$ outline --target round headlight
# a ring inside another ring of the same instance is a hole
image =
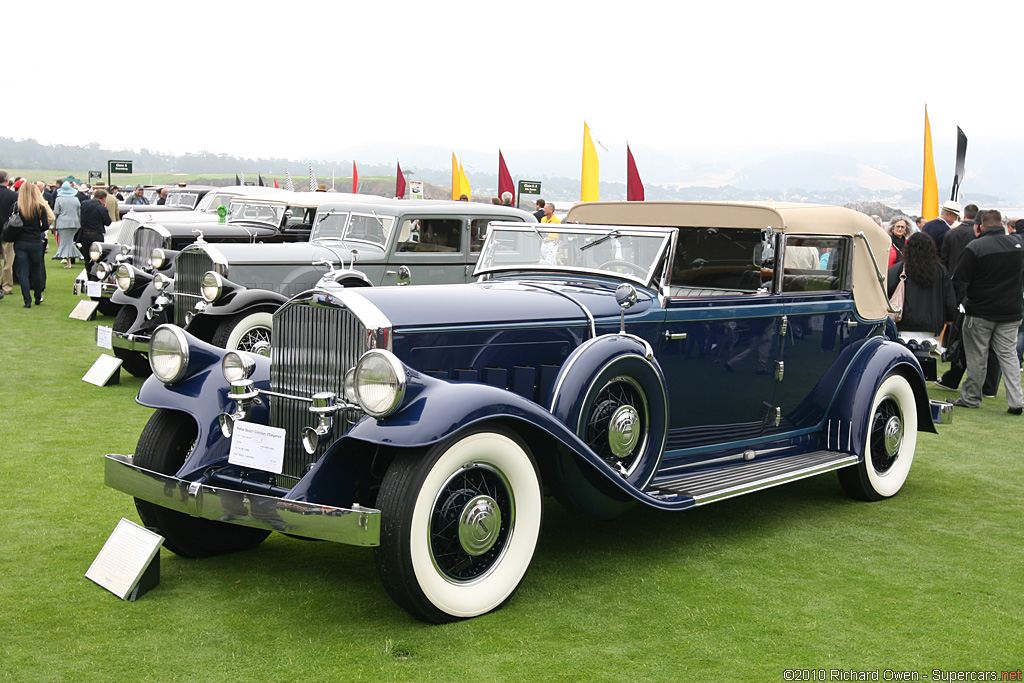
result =
[[[189,349],[187,339],[183,330],[172,325],[161,325],[154,332],[151,337],[149,349],[149,361],[154,374],[159,380],[165,383],[171,383],[181,378],[187,369],[189,357]]]
[[[106,279],[110,272],[110,270],[107,263],[102,262],[98,262],[95,268],[95,273],[98,280],[102,281]]]
[[[404,396],[406,385],[406,378],[403,366],[393,354],[387,351],[378,349],[369,351],[362,355],[356,366],[354,374],[354,394],[361,408],[370,415],[376,418],[386,417],[398,409]]]
[[[355,391],[355,367],[351,367],[346,373],[344,379],[344,397],[347,402],[353,404],[357,404],[358,402]]]
[[[158,272],[153,278],[153,282],[154,286],[157,291],[162,291],[170,285],[171,281],[168,277]]]
[[[213,271],[208,271],[203,276],[201,284],[201,292],[203,297],[206,301],[213,302],[217,300],[221,294],[223,286],[223,280],[219,274]]]
[[[120,264],[115,271],[115,277],[116,283],[119,289],[125,292],[129,291],[132,287],[134,283],[134,273],[132,268],[125,264]]]
[[[103,249],[99,243],[94,242],[90,245],[89,252],[89,256],[92,261],[99,261],[102,255]]]
[[[167,262],[166,256],[163,250],[159,248],[155,248],[152,252],[150,258],[150,265],[155,269],[162,269]]]
[[[255,362],[252,358],[245,354],[238,353],[237,351],[229,351],[223,358],[221,363],[223,376],[229,383],[238,380],[248,379],[252,374],[255,368]]]

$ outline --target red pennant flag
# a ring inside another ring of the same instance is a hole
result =
[[[355,194],[357,193],[358,183],[358,175],[356,165],[356,163],[353,159],[352,187],[352,193]]]
[[[276,177],[274,180],[274,187],[275,189],[279,189],[278,183]]]
[[[644,187],[640,177],[632,154],[627,143],[627,201],[645,201],[645,196]]]
[[[406,190],[406,182],[399,163],[398,163],[397,167],[396,190],[396,198],[404,198]]]
[[[512,205],[517,206],[515,195],[515,187],[511,176],[508,170],[502,154],[499,148],[498,194],[500,198],[505,191],[512,193],[513,198]]]

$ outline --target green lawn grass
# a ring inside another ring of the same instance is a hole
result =
[[[681,514],[639,509],[609,524],[583,520],[548,500],[543,535],[531,570],[517,595],[501,611],[461,623],[433,627],[415,621],[393,604],[379,584],[370,550],[273,535],[256,550],[212,559],[186,560],[163,550],[161,585],[134,603],[120,600],[83,576],[120,517],[139,521],[130,497],[103,486],[102,454],[131,451],[150,412],[133,401],[142,381],[123,373],[120,385],[99,389],[80,380],[97,356],[92,324],[69,319],[73,274],[48,259],[49,281],[43,306],[23,309],[19,291],[0,304],[0,679],[16,681],[615,681],[783,681],[787,669],[910,670],[931,676],[932,670],[1017,671],[1024,663],[1023,529],[1024,418],[1008,416],[1002,394],[976,411],[956,410],[955,423],[921,435],[913,469],[901,494],[886,502],[870,504],[845,499],[835,475],[825,475]],[[933,397],[956,396],[933,388]]]

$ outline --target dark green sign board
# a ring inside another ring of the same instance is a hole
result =
[[[520,180],[518,184],[518,191],[520,195],[524,194],[539,195],[541,192],[541,182],[537,181],[530,181]]]
[[[129,174],[133,173],[133,162],[130,160],[110,160],[108,163],[108,173],[120,173]]]
[[[89,171],[88,174],[90,180],[97,179],[101,179],[102,177],[102,172],[100,171]]]

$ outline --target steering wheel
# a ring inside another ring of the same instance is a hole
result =
[[[628,261],[619,259],[614,259],[605,262],[599,265],[597,269],[604,270],[612,270],[623,267],[633,271],[633,273],[640,277],[645,277],[647,274],[647,270],[638,265]]]

